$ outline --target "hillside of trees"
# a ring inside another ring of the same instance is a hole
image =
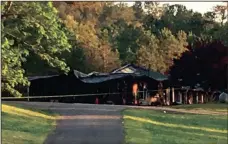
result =
[[[182,5],[160,5],[156,2],[135,2],[134,6],[129,6],[125,3],[101,2],[10,2],[2,2],[1,13],[2,11],[1,31],[2,51],[2,72],[1,77],[2,87],[2,91],[7,91],[16,96],[22,96],[15,88],[19,85],[29,85],[28,76],[46,75],[60,73],[66,73],[73,69],[88,73],[93,71],[104,72],[108,72],[127,63],[133,63],[165,74],[169,74],[174,85],[194,86],[199,83],[204,89],[224,90],[227,84],[228,56],[228,22],[226,21],[228,8],[226,4],[215,6],[213,10],[202,14],[188,9]]]

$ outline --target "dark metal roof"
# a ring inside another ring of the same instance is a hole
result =
[[[58,75],[50,75],[46,76],[34,76],[28,77],[29,82],[30,81],[39,79],[52,78],[50,77],[60,76]]]
[[[109,73],[106,73],[92,72],[88,74],[86,74],[76,70],[73,70],[73,73],[75,77],[79,79],[83,82],[88,83],[98,83],[110,80],[117,79],[129,76],[138,77],[146,76],[155,80],[159,81],[163,81],[168,79],[168,77],[160,73],[145,69],[146,68],[136,66],[132,64],[128,64]],[[60,75],[51,75],[49,76],[39,76],[29,77],[30,82],[32,80],[48,78],[58,76]]]
[[[82,81],[86,83],[99,83],[115,79],[116,79],[132,76],[138,76],[134,74],[129,74],[119,73],[111,74],[110,72],[110,74],[95,76],[86,77],[79,79]]]
[[[74,74],[77,78],[85,77],[89,76],[88,75],[76,70],[73,70]]]
[[[114,70],[110,73],[133,73],[147,76],[154,79],[158,81],[161,81],[168,80],[168,76],[166,76],[158,72],[152,71],[145,68],[141,67],[131,64],[128,64],[120,68]]]
[[[132,65],[133,64],[127,64],[119,68],[112,70],[111,73],[115,73],[119,71]]]
[[[94,72],[89,73],[87,76],[97,76],[108,75],[110,73],[102,73],[94,71]]]

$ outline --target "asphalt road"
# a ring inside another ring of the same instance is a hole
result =
[[[24,102],[18,102],[16,103],[21,104],[24,106],[36,108],[41,109],[48,109],[61,115],[60,120],[57,120],[57,127],[55,131],[51,134],[49,136],[45,142],[45,144],[122,144],[124,139],[121,111],[124,107],[120,106],[106,105],[101,105],[79,104],[72,104],[56,103],[52,103],[30,102],[32,103]]]

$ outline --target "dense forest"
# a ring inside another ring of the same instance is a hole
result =
[[[87,73],[93,71],[104,72],[108,72],[127,63],[133,63],[165,74],[169,74],[173,83],[178,83],[184,85],[194,86],[198,84],[206,89],[220,90],[224,90],[226,87],[228,63],[228,22],[226,21],[228,8],[226,4],[215,6],[212,11],[209,11],[203,14],[188,9],[182,5],[161,5],[156,2],[135,2],[133,6],[129,6],[125,3],[101,2],[9,2],[2,2],[1,11],[1,32],[2,72],[1,74],[2,90],[7,91],[16,96],[22,96],[15,88],[19,85],[29,85],[28,76],[41,75],[46,75],[60,73],[68,73],[72,68]]]

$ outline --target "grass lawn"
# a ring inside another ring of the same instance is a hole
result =
[[[49,133],[51,133],[55,128],[56,123],[55,119],[55,115],[46,111],[37,110],[31,109],[27,109],[16,106],[2,104],[2,111],[1,115],[2,125],[2,144],[43,144]]]
[[[181,109],[185,109],[198,110],[206,110],[210,111],[212,110],[216,112],[227,112],[228,110],[228,104],[216,103],[208,103],[206,104],[199,104],[185,105],[181,105],[171,106],[171,108]]]
[[[128,109],[123,111],[124,118],[125,138],[125,142],[128,144],[227,144],[227,126],[228,128],[227,120],[227,116],[202,115],[190,114],[171,113],[169,112],[165,113],[162,111],[147,110],[137,109]]]

